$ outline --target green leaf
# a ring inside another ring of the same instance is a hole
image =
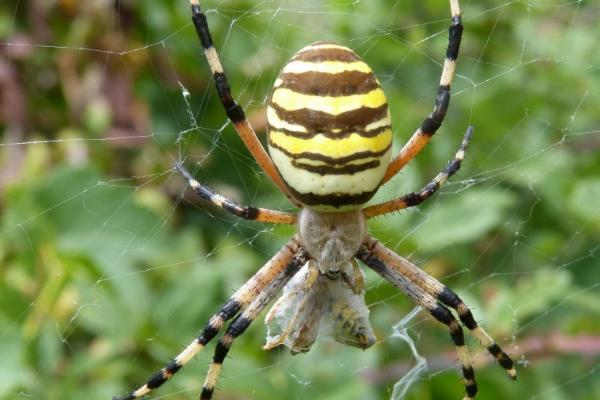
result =
[[[499,227],[507,218],[507,213],[517,200],[516,196],[509,191],[496,188],[479,188],[461,192],[450,198],[445,198],[424,212],[420,220],[420,225],[411,237],[420,247],[424,251],[429,251],[452,245],[474,241],[492,230]]]
[[[568,205],[571,212],[580,217],[585,223],[590,225],[596,229],[600,228],[600,178],[588,178],[586,179],[582,179],[576,183],[575,187],[569,197]]]

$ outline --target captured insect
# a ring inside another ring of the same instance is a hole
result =
[[[268,134],[268,153],[261,144],[239,105],[235,102],[208,28],[207,20],[197,0],[191,0],[192,19],[215,82],[216,89],[226,114],[248,149],[263,171],[299,210],[298,214],[244,206],[214,192],[198,181],[179,163],[176,168],[199,197],[241,218],[265,223],[297,225],[297,234],[243,285],[231,297],[208,322],[198,337],[170,362],[143,385],[119,400],[139,399],[165,383],[207,345],[228,321],[232,320],[218,341],[200,397],[205,400],[211,399],[225,358],[236,338],[243,333],[278,293],[283,293],[266,315],[268,333],[265,349],[285,345],[293,353],[308,352],[316,339],[320,328],[327,324],[337,342],[364,349],[374,345],[375,339],[364,298],[365,281],[357,259],[394,285],[448,328],[462,367],[467,400],[476,396],[477,386],[471,360],[463,334],[463,326],[484,345],[510,378],[516,379],[513,361],[475,320],[470,310],[453,291],[369,235],[366,224],[367,219],[418,205],[427,199],[459,169],[472,135],[472,128],[468,128],[454,157],[445,168],[420,190],[379,204],[364,206],[381,186],[393,177],[424,148],[443,122],[450,101],[450,91],[463,30],[458,0],[450,0],[451,20],[448,45],[434,108],[397,155],[392,158],[392,127],[386,98],[371,68],[352,50],[337,43],[322,41],[313,43],[299,50],[284,67],[275,82],[267,108]]]

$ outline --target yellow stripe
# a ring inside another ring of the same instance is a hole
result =
[[[285,66],[282,73],[294,73],[298,74],[308,72],[318,72],[335,74],[347,71],[357,71],[367,73],[371,73],[372,71],[370,67],[365,63],[361,61],[352,62],[334,61],[313,62],[297,61],[292,61]]]
[[[349,162],[342,164],[345,166],[359,165],[367,163],[372,161],[376,161],[380,159],[380,157],[368,157]],[[309,165],[317,167],[319,166],[328,165],[322,161],[303,158],[301,161],[303,165]]]
[[[286,121],[280,119],[275,110],[271,107],[267,107],[267,119],[270,126],[275,129],[285,129],[290,131],[307,133],[306,127],[297,124],[293,124]]]
[[[457,346],[456,349],[459,359],[460,360],[463,367],[472,367],[471,358],[470,360],[470,355],[466,346],[462,345],[463,346]]]
[[[205,347],[196,340],[194,340],[191,344],[186,347],[175,359],[176,363],[180,365],[184,365],[188,363],[192,358]]]
[[[362,107],[377,108],[386,104],[385,94],[381,88],[377,88],[365,94],[361,94],[335,97],[327,96],[310,95],[298,93],[286,88],[278,88],[273,93],[271,101],[285,110],[290,111],[304,109],[308,109],[323,112],[332,115],[338,115],[342,113],[355,110]]]
[[[390,114],[388,109],[388,112],[386,116],[379,120],[370,123],[365,127],[365,131],[369,131],[373,130],[389,125],[391,125],[391,119]]]
[[[297,54],[311,50],[322,49],[337,49],[344,50],[351,53],[354,53],[351,49],[345,46],[340,45],[331,43],[322,43],[324,44],[310,45],[306,46],[297,52],[299,53]]]
[[[309,139],[305,139],[288,136],[281,132],[275,131],[270,131],[270,140],[277,146],[285,150],[289,153],[298,154],[305,152],[315,153],[332,158],[339,158],[349,156],[359,152],[366,151],[379,152],[385,150],[390,144],[392,140],[392,133],[391,129],[387,129],[375,137],[366,138],[354,133],[347,137],[342,139],[329,139],[320,133]]]
[[[213,362],[210,366],[203,386],[208,389],[212,389],[214,388],[220,374],[222,368],[222,364]]]
[[[151,389],[146,385],[145,385],[133,392],[133,396],[134,398],[138,398],[142,397],[151,392]]]

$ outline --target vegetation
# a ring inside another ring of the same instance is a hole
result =
[[[82,2],[64,0],[0,5],[0,131],[2,135],[0,269],[0,399],[108,399],[138,386],[189,342],[221,303],[288,239],[294,229],[242,222],[195,200],[171,167],[180,159],[204,182],[244,203],[286,210],[294,209],[257,168],[224,116],[190,22],[187,1],[106,1]],[[467,125],[475,126],[475,136],[462,169],[449,185],[419,209],[376,220],[369,226],[374,235],[458,292],[474,310],[476,317],[518,362],[519,381],[511,382],[472,338],[481,399],[600,399],[600,275],[598,247],[600,236],[600,118],[599,6],[592,1],[463,1],[465,32],[451,104],[445,124],[427,149],[376,196],[385,199],[417,189],[438,172],[454,152]],[[265,99],[279,69],[298,48],[318,39],[333,39],[351,47],[373,67],[389,98],[398,143],[404,142],[432,108],[447,40],[448,4],[444,1],[225,1],[206,1],[211,29],[236,96],[263,138]],[[394,385],[416,363],[407,344],[391,329],[415,306],[373,273],[367,273],[372,324],[380,341],[365,353],[322,338],[310,353],[293,357],[283,350],[263,352],[265,328],[259,320],[236,343],[225,364],[217,395],[219,400],[329,399],[389,399]],[[409,386],[406,399],[461,399],[463,388],[452,344],[445,327],[421,312],[406,327],[429,366]],[[155,396],[173,399],[196,399],[212,350],[212,346]]]

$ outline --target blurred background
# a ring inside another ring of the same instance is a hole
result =
[[[195,200],[172,167],[180,160],[204,183],[244,203],[284,210],[294,210],[256,166],[223,114],[198,44],[185,0],[140,2],[126,0],[46,1],[3,1],[0,5],[0,224],[0,399],[108,399],[137,387],[191,341],[217,307],[293,234],[293,227],[276,227],[240,221]],[[468,124],[475,127],[474,138],[460,173],[421,208],[371,220],[371,234],[457,291],[474,311],[476,318],[516,360],[520,380],[511,383],[476,340],[468,339],[474,354],[481,399],[600,399],[600,113],[600,4],[590,1],[533,0],[496,2],[461,1],[465,30],[450,108],[444,125],[424,152],[376,195],[380,201],[418,189],[436,174],[453,155]],[[352,48],[372,66],[388,95],[398,148],[432,109],[446,48],[450,5],[445,1],[220,1],[204,1],[212,33],[235,94],[264,142],[264,106],[278,70],[300,47],[320,39],[335,40]],[[456,356],[446,328],[423,312],[399,324],[415,306],[390,285],[368,270],[368,302],[378,343],[365,352],[321,338],[310,353],[293,357],[285,350],[262,352],[266,330],[260,319],[236,343],[226,361],[216,396],[219,400],[324,399],[461,399],[463,387]],[[209,347],[172,381],[150,398],[197,399],[213,348]],[[416,343],[416,358],[401,333]]]

